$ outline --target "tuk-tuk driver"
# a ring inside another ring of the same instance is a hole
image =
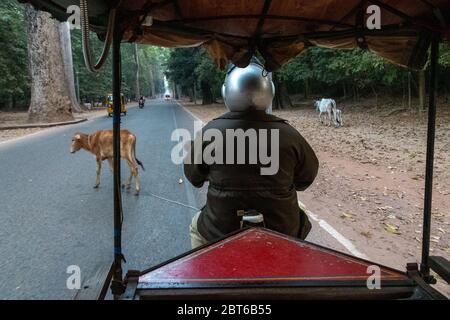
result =
[[[309,220],[298,204],[297,191],[304,191],[312,184],[318,172],[319,162],[313,150],[301,134],[284,120],[265,112],[273,101],[275,90],[268,73],[257,59],[253,58],[250,64],[245,68],[231,67],[228,72],[222,90],[225,105],[230,111],[208,123],[191,143],[184,164],[185,177],[196,187],[201,188],[205,182],[209,182],[206,205],[193,218],[190,227],[191,246],[194,248],[224,236],[240,228],[240,218],[237,211],[255,210],[263,215],[266,227],[284,234],[305,239],[311,228]],[[273,163],[268,164],[271,155]],[[221,150],[219,144],[223,146]]]

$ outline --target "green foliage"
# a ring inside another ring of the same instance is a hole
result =
[[[353,93],[356,90],[363,93],[384,92],[392,95],[403,91],[409,70],[399,67],[368,51],[358,49],[350,50],[334,50],[317,47],[312,47],[283,67],[278,74],[287,84],[291,93],[297,93],[303,91],[307,81],[314,93],[329,94],[342,94],[341,89],[346,88]],[[442,43],[440,59],[440,86],[448,86],[446,79],[450,70],[450,49],[448,45]],[[415,75],[413,71],[413,80]]]
[[[168,51],[167,49],[156,47],[155,46],[139,45],[138,47],[140,66],[141,64],[141,75],[140,79],[141,83],[141,92],[148,97],[151,93],[151,70],[153,75],[155,83],[155,93],[164,93],[165,89],[164,85],[163,70],[163,65],[166,59]]]
[[[170,83],[176,84],[181,86],[183,92],[188,93],[192,89],[196,82],[195,71],[200,62],[199,55],[199,48],[185,48],[181,49],[175,49],[171,50],[167,61],[165,66],[166,68],[166,76]]]
[[[380,93],[395,94],[403,91],[408,70],[398,67],[367,51],[359,50],[335,50],[313,47],[297,57],[278,71],[277,75],[286,85],[290,93],[304,92],[306,86],[313,93],[341,95],[345,90],[349,95],[355,92],[367,93],[376,91]],[[143,95],[151,95],[151,72],[153,74],[156,93],[164,93],[164,74],[171,84],[175,83],[180,86],[185,95],[192,95],[194,86],[204,97],[209,96],[213,100],[220,96],[221,85],[225,76],[214,64],[203,48],[166,49],[139,44],[138,49],[140,68],[140,88]],[[28,67],[26,25],[24,19],[24,6],[16,0],[1,0],[0,8],[0,108],[6,106],[27,106],[30,96],[30,80]],[[108,94],[112,90],[111,64],[110,56],[101,72],[93,74],[88,72],[84,64],[81,48],[81,35],[79,30],[73,30],[71,34],[75,77],[79,82],[80,95],[88,100]],[[122,48],[122,77],[123,93],[130,97],[134,95],[136,82],[136,67],[133,44],[123,43]],[[450,45],[441,44],[439,83],[441,91],[448,92],[450,79]],[[99,55],[104,44],[92,33],[91,42],[95,59]]]
[[[439,62],[443,67],[450,68],[450,46],[447,44],[442,44],[440,47],[440,51],[441,53]]]
[[[225,73],[219,70],[212,60],[207,54],[204,50],[200,50],[199,63],[195,69],[195,75],[197,76],[200,83],[206,83],[210,86],[212,93],[214,99],[221,96],[221,88],[225,77]]]
[[[4,0],[0,2],[0,98],[0,106],[7,105],[11,106],[19,101],[25,104],[29,94],[29,75],[27,69],[28,60],[27,53],[27,48],[26,31],[24,19],[24,7],[14,0]]]
[[[106,95],[112,91],[111,55],[109,56],[103,68],[97,73],[90,73],[87,69],[85,65],[82,51],[81,34],[80,30],[71,30],[72,49],[73,61],[75,76],[75,80],[79,85],[80,97],[84,100],[90,100],[96,97]],[[103,44],[95,35],[91,34],[91,46],[94,58],[97,59],[102,50]]]
[[[213,100],[220,96],[221,85],[222,85],[225,74],[217,68],[203,48],[183,48],[181,49],[172,49],[168,57],[166,65],[166,76],[170,83],[181,86],[182,92],[187,95],[191,95],[194,87],[201,90],[202,95],[205,95],[207,90],[212,96]]]
[[[0,4],[0,75],[0,107],[9,106],[15,107],[15,103],[27,108],[30,96],[30,81],[28,67],[26,24],[24,20],[24,5],[19,3],[15,0],[2,0]],[[75,81],[78,77],[80,96],[87,100],[94,99],[107,94],[112,91],[111,55],[107,60],[106,64],[99,73],[90,73],[85,67],[81,43],[81,31],[72,29],[71,34]],[[153,72],[156,93],[164,93],[163,65],[168,54],[167,49],[140,45],[138,51],[140,59],[140,81],[142,94],[149,95],[151,91],[150,80],[150,68]],[[123,74],[122,79],[123,93],[131,97],[134,92],[136,69],[132,44],[122,44],[122,68]],[[95,59],[99,56],[103,47],[103,42],[98,39],[96,35],[91,34],[91,45],[93,49],[93,55]]]
[[[297,87],[290,86],[291,91],[298,92],[299,88],[304,86],[305,81],[308,81],[315,91],[330,91],[329,88],[338,87],[339,89],[345,86],[360,89],[379,88],[401,84],[401,77],[406,72],[405,70],[393,65],[372,53],[358,49],[352,50],[334,50],[317,47],[313,47],[297,57],[292,61],[281,69],[279,74],[284,81],[288,83],[294,83]]]
[[[81,32],[78,30],[73,30],[71,34],[72,40],[72,47],[74,66],[75,71],[79,78],[80,92],[81,97],[88,100],[98,97],[106,95],[112,91],[112,72],[111,53],[102,69],[99,73],[90,73],[85,66],[82,50],[81,39]],[[150,69],[152,69],[155,83],[156,93],[164,93],[163,71],[162,67],[165,57],[165,53],[166,49],[142,45],[138,45],[138,51],[140,66],[140,88],[143,95],[149,96],[151,91],[150,80]],[[124,43],[121,50],[122,62],[122,92],[129,97],[133,97],[135,90],[136,67],[133,44]],[[99,56],[103,47],[103,42],[98,39],[95,34],[91,34],[91,46],[95,60]]]

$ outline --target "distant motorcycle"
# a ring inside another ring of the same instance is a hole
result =
[[[143,109],[142,108],[144,107],[145,101],[144,99],[140,99],[139,102],[139,108]]]

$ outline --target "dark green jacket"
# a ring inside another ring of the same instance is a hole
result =
[[[210,122],[202,129],[203,133],[208,129],[219,129],[226,143],[226,129],[252,129],[278,129],[279,135],[279,171],[274,175],[261,175],[260,169],[270,165],[254,164],[248,164],[248,156],[249,144],[246,144],[246,164],[193,164],[194,152],[190,151],[185,160],[191,158],[191,164],[184,163],[184,170],[186,178],[196,187],[202,187],[205,182],[209,182],[206,206],[202,208],[198,223],[198,229],[201,235],[210,241],[216,239],[240,228],[240,218],[237,214],[237,210],[256,210],[264,215],[266,227],[291,236],[305,238],[311,227],[306,216],[299,208],[296,191],[302,191],[308,188],[313,182],[317,174],[319,165],[318,160],[313,150],[300,133],[284,120],[260,111],[250,111],[245,113],[229,112]],[[207,141],[203,143],[203,149],[211,143]],[[272,148],[269,135],[269,151]],[[224,151],[224,163],[226,158],[226,151]],[[191,142],[191,151],[194,144]]]

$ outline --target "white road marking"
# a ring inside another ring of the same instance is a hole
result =
[[[190,205],[185,204],[181,202],[169,199],[152,193],[149,193],[150,196],[157,198],[161,200],[182,206],[188,208],[195,210],[197,212],[201,210],[201,209],[195,207]]]
[[[369,260],[369,258],[363,253],[358,250],[353,243],[340,233],[328,223],[324,220],[319,218],[317,215],[306,209],[306,206],[300,201],[298,201],[300,206],[307,214],[310,218],[317,222],[320,227],[329,234],[335,239],[345,248],[353,255],[362,259]],[[192,117],[205,124],[205,122],[200,119],[194,114],[182,105],[176,101],[175,101],[183,110],[189,113]]]
[[[300,201],[298,201],[300,207],[305,211],[308,216],[318,223],[318,225],[333,237],[353,255],[362,259],[369,260],[369,258],[365,254],[360,252],[354,245],[354,244],[324,220],[319,218],[319,216],[306,209],[306,206]]]
[[[175,101],[176,104],[181,107],[184,111],[188,113],[195,119],[199,121],[204,125],[205,125],[205,122],[198,117],[189,110],[182,105],[177,101]]]

